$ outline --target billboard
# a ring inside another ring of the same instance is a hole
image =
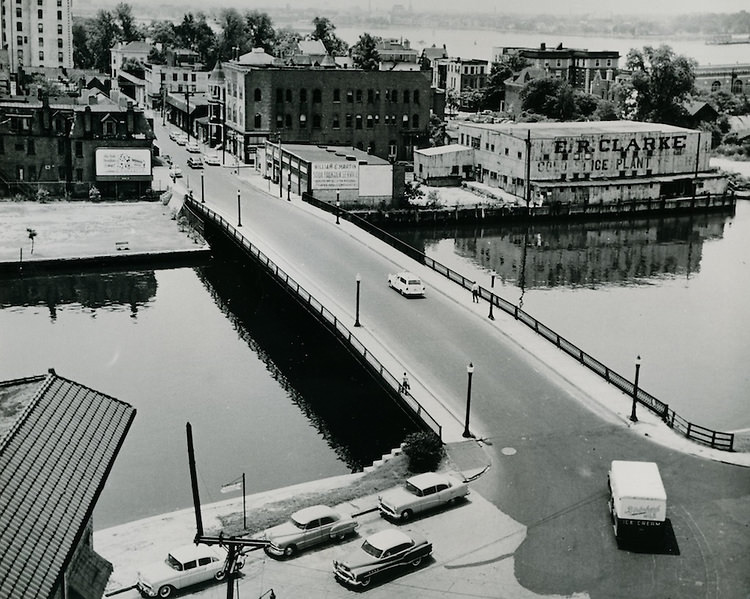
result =
[[[96,177],[100,180],[150,180],[152,175],[151,168],[151,150],[147,148],[97,148],[95,155]]]
[[[359,189],[359,166],[357,161],[348,161],[343,161],[312,163],[311,189],[327,190]]]

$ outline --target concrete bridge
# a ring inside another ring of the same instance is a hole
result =
[[[230,235],[244,239],[325,308],[343,335],[351,333],[396,384],[404,371],[410,379],[412,396],[437,424],[446,442],[464,438],[470,363],[473,367],[468,429],[483,442],[494,467],[474,484],[475,489],[505,512],[528,527],[527,538],[515,554],[516,575],[522,585],[544,593],[588,592],[592,597],[620,596],[626,587],[630,596],[674,595],[700,597],[742,597],[738,589],[750,587],[749,576],[734,555],[750,553],[750,542],[741,525],[734,530],[728,523],[742,521],[742,504],[750,494],[750,470],[706,458],[744,463],[745,457],[700,446],[671,431],[658,417],[640,409],[637,423],[630,423],[631,399],[500,309],[490,321],[487,302],[473,303],[470,292],[352,224],[290,195],[290,200],[262,190],[265,183],[254,175],[216,167],[199,174],[189,172],[197,213],[201,200],[235,230]],[[606,476],[611,459],[640,459],[658,462],[675,510],[671,511],[672,540],[679,547],[680,565],[675,568],[673,551],[661,550],[641,555],[618,550],[610,533],[606,501]],[[427,283],[426,298],[407,300],[387,287],[387,273],[409,268]],[[175,146],[170,153],[184,163],[185,155]],[[361,300],[357,313],[357,275]]]

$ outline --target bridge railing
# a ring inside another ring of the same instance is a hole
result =
[[[322,323],[335,334],[362,364],[381,379],[394,396],[398,395],[405,406],[442,439],[442,425],[408,392],[401,392],[401,383],[351,331],[342,321],[286,272],[282,269],[219,214],[194,199],[187,198],[185,204],[198,218],[202,217],[207,218],[224,231],[231,240],[253,258],[293,295],[297,297],[298,301]]]
[[[636,396],[636,401],[657,415],[669,426],[691,439],[721,450],[733,451],[734,434],[710,429],[690,422],[676,414],[669,406],[633,383],[572,343],[517,306],[488,290],[480,286],[480,296],[524,324],[630,397]],[[469,291],[474,281],[427,256],[418,250],[359,216],[316,199],[306,194],[302,198],[328,212],[337,213],[339,217],[348,220],[412,258],[418,262],[424,264]]]

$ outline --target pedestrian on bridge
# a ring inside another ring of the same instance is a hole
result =
[[[408,393],[410,389],[410,385],[407,374],[408,373],[404,372],[403,377],[401,384],[399,388],[399,393],[403,393],[404,394]]]
[[[474,303],[479,303],[480,299],[479,288],[478,284],[475,280],[471,287],[473,304]]]

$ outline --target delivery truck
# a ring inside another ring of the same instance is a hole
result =
[[[614,532],[617,538],[651,532],[661,531],[666,518],[667,498],[657,463],[651,462],[629,461],[614,460],[611,464],[608,478],[610,494],[609,504]]]

